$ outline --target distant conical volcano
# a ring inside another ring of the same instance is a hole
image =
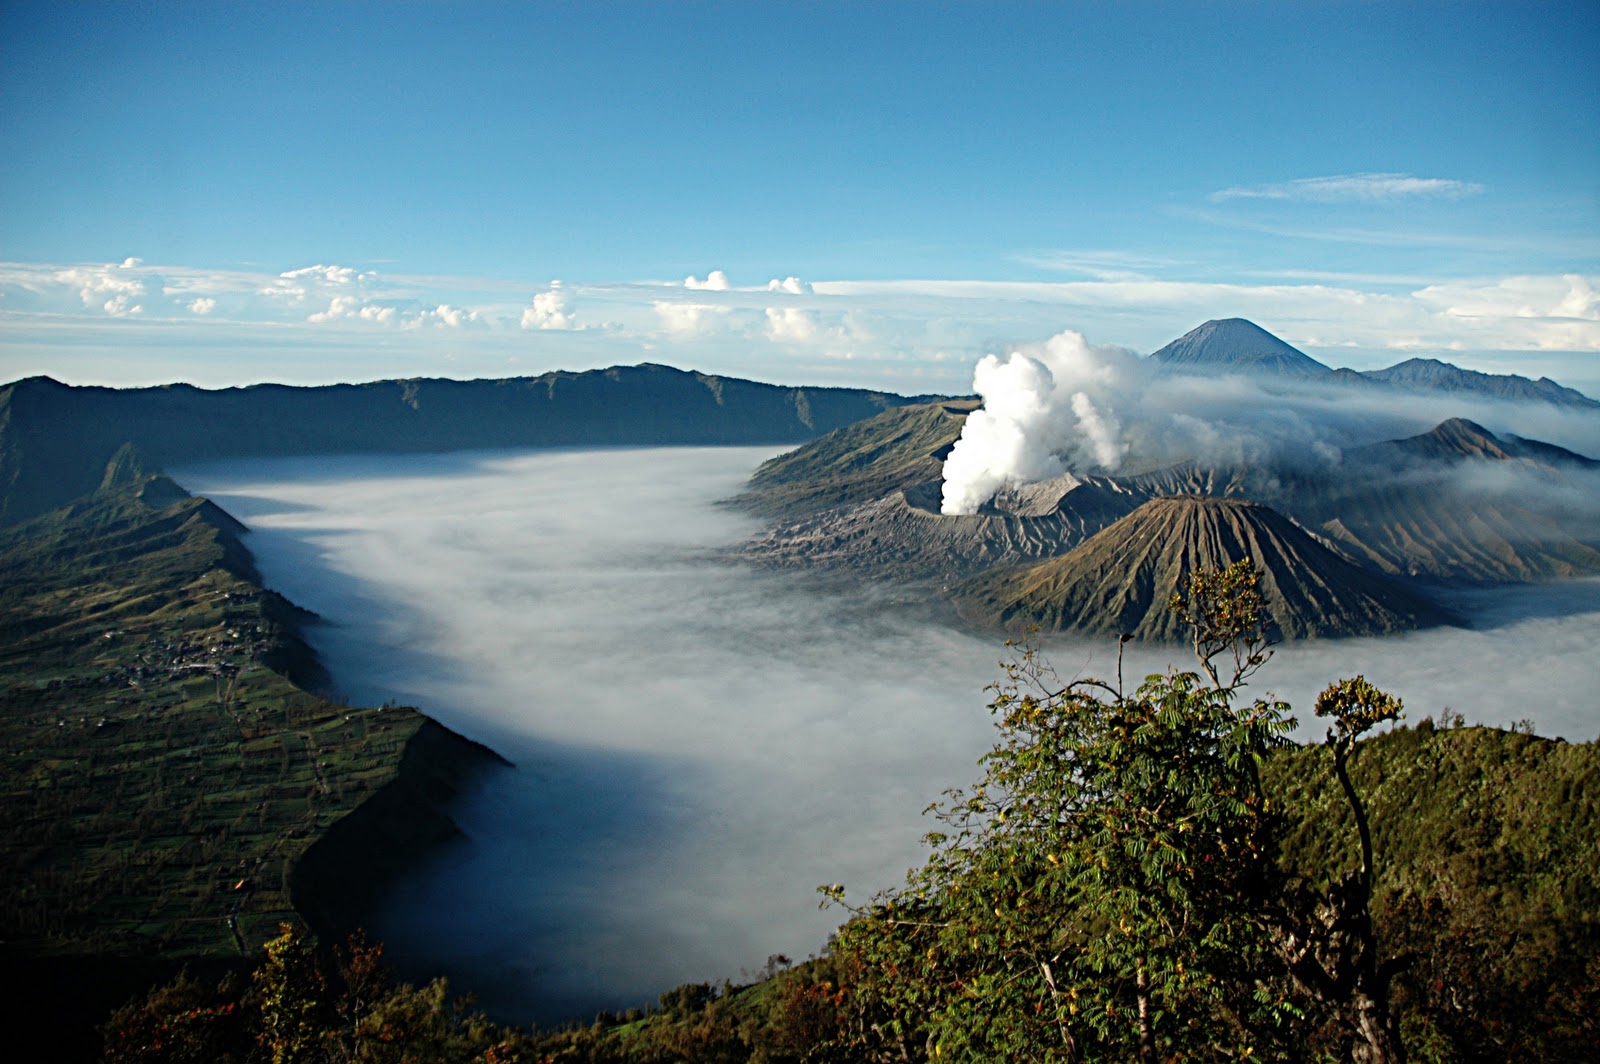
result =
[[[1173,369],[1214,372],[1268,372],[1276,374],[1303,376],[1331,373],[1330,368],[1300,351],[1248,320],[1234,318],[1208,321],[1152,354],[1152,358]]]
[[[1145,639],[1174,640],[1188,636],[1182,621],[1167,608],[1170,597],[1199,567],[1220,568],[1244,559],[1253,562],[1261,572],[1261,587],[1277,636],[1287,638],[1376,634],[1448,622],[1449,617],[1430,603],[1382,577],[1358,568],[1318,542],[1293,522],[1269,508],[1243,500],[1184,496],[1153,499],[1063,556],[1032,567],[973,579],[957,592],[963,613],[976,620],[1013,629],[1036,624],[1048,631],[1127,633]]]

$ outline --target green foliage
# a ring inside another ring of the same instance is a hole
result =
[[[1244,975],[1268,947],[1257,913],[1273,891],[1272,817],[1261,786],[1260,764],[1293,724],[1281,702],[1240,702],[1233,687],[1209,686],[1194,672],[1151,676],[1130,696],[1088,679],[1060,686],[1031,648],[1010,664],[992,703],[1000,738],[984,760],[985,778],[969,792],[954,792],[932,811],[945,827],[929,836],[934,854],[903,888],[879,897],[842,930],[835,945],[877,976],[857,991],[877,1019],[874,1048],[891,1058],[903,1049],[955,1060],[1112,1060],[1182,1056],[1250,1060],[1279,1000],[1254,1001]]]
[[[1315,704],[1315,716],[1334,718],[1335,726],[1329,733],[1329,741],[1334,747],[1348,750],[1355,741],[1378,724],[1401,719],[1404,710],[1401,700],[1378,689],[1362,675],[1332,683],[1320,694]]]
[[[1600,986],[1584,973],[1600,966],[1600,748],[1593,743],[1571,744],[1508,731],[1470,727],[1440,728],[1426,718],[1416,728],[1400,728],[1363,740],[1348,772],[1365,799],[1376,860],[1371,891],[1372,918],[1384,961],[1410,957],[1410,964],[1396,974],[1392,993],[1412,1059],[1445,1061],[1590,1060],[1594,1033],[1574,1017],[1600,1014],[1594,998]],[[1322,744],[1281,752],[1266,763],[1267,791],[1289,812],[1279,860],[1286,874],[1324,892],[1361,861],[1357,826],[1335,773],[1335,750]]]
[[[106,1064],[154,1064],[176,1060],[222,1064],[334,1064],[514,1064],[538,1060],[530,1034],[494,1024],[451,995],[442,978],[420,987],[394,983],[381,963],[381,947],[368,946],[358,934],[333,954],[317,948],[299,927],[284,924],[278,937],[262,946],[262,957],[245,992],[228,983],[209,991],[186,975],[118,1011],[106,1028]]]
[[[1190,627],[1193,652],[1214,686],[1222,686],[1216,659],[1228,654],[1233,662],[1233,679],[1227,686],[1238,686],[1270,659],[1273,640],[1269,634],[1272,622],[1259,587],[1259,575],[1251,562],[1243,559],[1219,570],[1201,568],[1191,573],[1184,588],[1172,594],[1168,607]]]

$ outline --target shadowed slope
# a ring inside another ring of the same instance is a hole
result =
[[[793,518],[876,499],[940,477],[945,458],[962,431],[967,413],[975,404],[968,400],[893,408],[835,431],[764,463],[751,478],[748,489],[730,502],[764,516]]]
[[[1063,557],[1029,568],[975,578],[957,592],[963,613],[984,623],[1015,627],[1039,624],[1049,631],[1128,633],[1144,639],[1180,639],[1186,631],[1180,619],[1166,607],[1170,596],[1196,569],[1249,560],[1261,571],[1261,589],[1279,635],[1286,638],[1372,634],[1428,626],[1450,619],[1442,611],[1404,590],[1345,561],[1277,512],[1251,502],[1199,497],[1153,499]]]
[[[1001,494],[974,515],[940,514],[940,481],[933,480],[854,506],[827,511],[795,523],[776,527],[743,547],[745,557],[772,567],[829,567],[859,570],[880,578],[955,580],[996,565],[1014,565],[1058,556],[1134,509],[1149,496],[1102,477],[1070,477]]]

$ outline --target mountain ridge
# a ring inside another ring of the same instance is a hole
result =
[[[1413,358],[1384,369],[1365,371],[1361,374],[1366,379],[1414,390],[1486,395],[1513,401],[1535,401],[1600,410],[1600,402],[1574,389],[1563,386],[1546,376],[1534,380],[1517,374],[1490,374],[1462,368],[1434,358]]]
[[[648,364],[578,372],[556,371],[533,377],[462,381],[420,378],[308,387],[267,384],[212,390],[181,384],[135,389],[73,386],[36,376],[0,386],[0,527],[52,509],[96,488],[112,455],[131,443],[153,467],[212,459],[328,453],[419,453],[498,447],[798,443],[910,401],[892,393],[858,389],[787,387]]]

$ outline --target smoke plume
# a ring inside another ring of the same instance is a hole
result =
[[[973,389],[985,399],[983,407],[969,415],[964,430],[945,463],[942,511],[947,514],[972,514],[998,490],[1060,475],[1064,470],[1115,472],[1128,452],[1120,421],[1110,404],[1119,391],[1137,390],[1137,379],[1146,372],[1133,352],[1114,347],[1091,347],[1080,333],[1066,330],[1045,342],[1012,350],[1004,360],[990,354],[977,363]]]

